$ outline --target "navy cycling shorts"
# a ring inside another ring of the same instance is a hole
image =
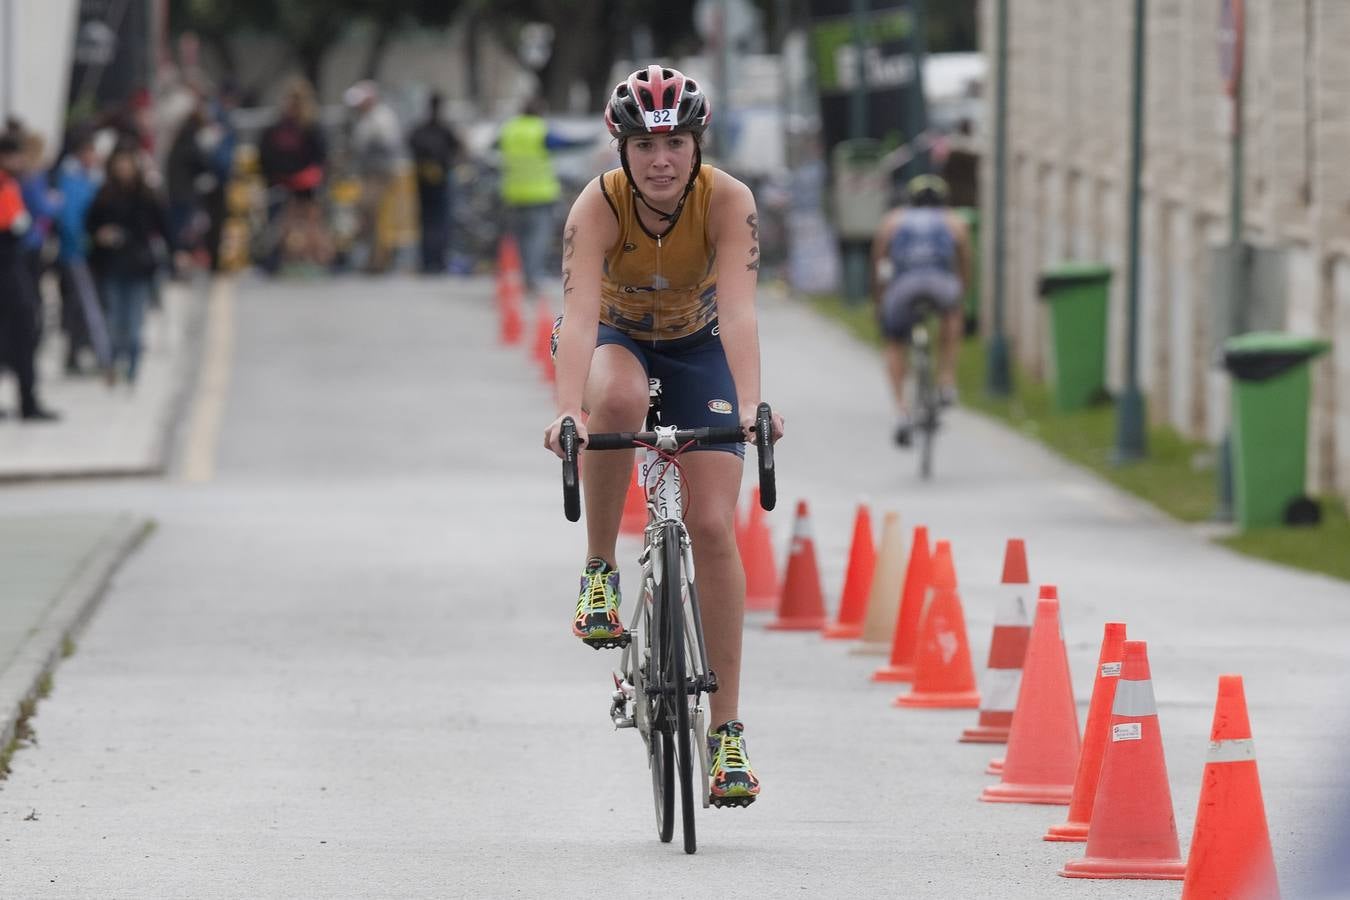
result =
[[[661,380],[660,424],[686,429],[707,426],[738,426],[740,421],[735,387],[718,331],[717,323],[713,322],[692,336],[664,341],[638,341],[614,327],[601,323],[598,330],[597,347],[609,344],[622,346],[636,357],[649,378]],[[744,445],[739,443],[692,446],[690,450],[721,450],[744,457]]]

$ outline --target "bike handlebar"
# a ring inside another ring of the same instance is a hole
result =
[[[757,409],[754,441],[758,450],[758,465],[760,488],[760,504],[766,510],[773,510],[776,504],[776,485],[773,450],[771,409],[767,403],[760,403]],[[574,420],[569,415],[561,422],[560,441],[563,451],[562,471],[565,515],[570,522],[580,519],[580,502],[577,454],[579,439]],[[657,443],[658,435],[654,432],[591,433],[584,444],[586,449],[595,451],[632,449]],[[741,427],[704,427],[675,431],[674,442],[681,447],[689,443],[701,445],[746,442]]]

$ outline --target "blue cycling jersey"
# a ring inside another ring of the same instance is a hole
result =
[[[894,277],[904,274],[935,272],[955,273],[956,267],[956,241],[952,234],[946,210],[939,208],[919,207],[905,210],[890,241],[888,256],[894,268]]]

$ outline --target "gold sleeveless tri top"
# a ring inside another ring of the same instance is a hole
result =
[[[619,223],[619,240],[607,251],[601,282],[601,321],[639,340],[664,341],[690,336],[714,322],[717,316],[716,252],[706,230],[715,174],[713,167],[703,164],[674,229],[658,238],[647,231],[638,218],[633,189],[622,169],[613,169],[601,176],[601,187]]]

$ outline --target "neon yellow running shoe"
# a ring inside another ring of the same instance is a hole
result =
[[[711,759],[710,774],[710,803],[716,807],[737,806],[746,807],[755,800],[760,791],[759,781],[751,768],[746,751],[743,723],[738,720],[731,720],[712,732],[707,737]]]
[[[619,572],[611,568],[603,559],[593,558],[588,561],[581,577],[579,597],[572,629],[574,634],[593,647],[618,646],[624,637],[624,629],[619,617],[619,609],[621,600],[619,586]]]

